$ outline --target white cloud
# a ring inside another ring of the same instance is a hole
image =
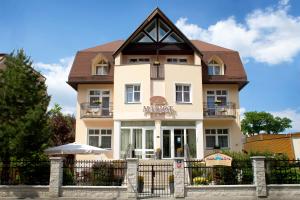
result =
[[[288,0],[280,0],[277,6],[254,10],[246,16],[244,23],[240,23],[232,16],[226,19],[221,20],[205,29],[196,24],[189,23],[187,18],[181,18],[177,20],[176,24],[179,29],[181,29],[186,36],[191,39],[197,39],[219,45],[239,51],[244,60],[251,58],[259,62],[267,63],[271,65],[275,64],[279,64],[283,62],[290,62],[300,51],[300,17],[289,15],[288,11],[290,6]]]
[[[300,131],[300,111],[298,110],[287,108],[289,109],[281,110],[283,111],[278,111],[270,112],[275,116],[282,117],[286,117],[292,120],[292,128],[288,130],[285,131],[287,132],[296,131]]]
[[[34,67],[43,74],[46,78],[46,83],[48,87],[48,94],[52,96],[51,97],[50,108],[53,107],[54,103],[58,103],[63,109],[62,111],[65,113],[71,114],[75,113],[76,97],[76,92],[66,83],[68,76],[70,70],[74,59],[73,57],[68,57],[66,58],[60,59],[58,63],[44,63],[42,62],[34,63]]]

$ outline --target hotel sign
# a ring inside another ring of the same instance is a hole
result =
[[[153,105],[149,106],[144,106],[143,111],[146,113],[150,113],[150,114],[154,113],[163,114],[161,113],[166,113],[171,114],[174,109],[173,110],[173,106],[168,106],[164,105],[162,106],[156,105]]]
[[[232,158],[231,157],[224,154],[218,153],[214,153],[216,154],[212,154],[206,157],[205,157],[204,161],[205,159],[206,166],[215,166],[219,165],[226,166],[231,166],[232,160]]]
[[[174,107],[168,105],[166,100],[164,97],[160,96],[152,96],[150,99],[150,105],[148,106],[144,106],[143,108],[143,112],[146,114],[151,114],[151,117],[154,118],[160,118],[165,116],[165,114],[167,114],[171,115],[175,113]]]

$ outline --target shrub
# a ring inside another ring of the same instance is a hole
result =
[[[64,168],[63,171],[63,185],[75,185],[74,174],[70,168]]]
[[[107,186],[114,185],[114,178],[113,165],[110,163],[102,162],[98,162],[94,164],[92,168],[92,181],[93,185],[102,186]]]
[[[193,184],[196,185],[206,185],[210,182],[209,181],[207,178],[203,177],[196,177],[194,178],[193,179]]]

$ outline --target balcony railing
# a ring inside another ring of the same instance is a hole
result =
[[[214,103],[210,103],[204,102],[204,117],[209,118],[215,118],[230,117],[235,118],[236,116],[236,108],[234,103],[230,102],[226,103],[227,104],[221,103],[222,104]]]
[[[109,103],[109,106],[105,106],[101,104],[93,104],[89,102],[84,102],[86,103],[81,103],[80,106],[81,107],[80,114],[81,118],[112,118],[113,114],[112,109],[112,102]]]

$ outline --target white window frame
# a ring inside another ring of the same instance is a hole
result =
[[[226,103],[228,103],[229,97],[229,93],[227,89],[207,89],[206,92],[206,102],[208,103],[207,101],[208,97],[214,97],[215,101],[214,99],[215,103],[217,101],[217,97],[226,97]],[[222,91],[226,91],[226,95],[222,95],[221,93],[221,95],[217,95],[217,91],[221,91],[222,94]],[[212,91],[215,93],[213,94],[208,94],[208,91]]]
[[[107,89],[89,89],[88,91],[87,98],[87,102],[91,103],[90,101],[90,97],[99,97],[100,100],[102,100],[102,97],[109,97],[110,102],[111,100],[110,96],[111,94],[111,90]],[[100,91],[100,94],[98,95],[90,95],[91,90],[92,91]],[[109,92],[109,94],[103,94],[103,92]]]
[[[219,62],[214,59],[213,59],[209,61],[208,66],[208,75],[220,75],[224,75],[223,65],[219,63]],[[221,72],[218,74],[216,74],[216,67],[219,67],[220,69],[219,71]],[[213,73],[211,74],[209,72],[209,68],[212,68]],[[213,61],[217,63],[209,63]]]
[[[113,132],[111,128],[88,128],[87,131],[87,145],[89,145],[90,139],[90,130],[99,130],[99,134],[91,134],[91,136],[98,136],[98,143],[100,148],[102,148],[106,149],[111,150],[113,145],[113,139],[112,141],[113,137]],[[110,137],[111,141],[110,144],[110,148],[105,148],[100,146],[102,146],[102,137]],[[105,130],[107,133],[107,130],[110,130],[111,133],[109,134],[105,133],[107,134],[102,134],[102,130]]]
[[[128,104],[140,104],[141,102],[142,95],[141,90],[141,84],[133,83],[135,84],[125,84],[125,103]],[[132,86],[133,88],[133,93],[132,91],[133,96],[132,97],[132,101],[130,102],[127,101],[128,97],[127,99],[128,95],[127,92],[127,88],[128,86]],[[135,93],[138,92],[134,90],[135,86],[139,86],[140,90],[139,89],[140,96],[139,101],[135,101]]]
[[[166,57],[166,61],[164,61],[168,64],[184,64],[182,65],[187,64],[188,64],[188,58],[186,57],[173,57],[169,56],[171,57]],[[185,62],[180,62],[180,60],[182,60],[184,59],[187,61]],[[169,59],[173,60],[170,62],[168,62],[168,58]]]
[[[227,136],[228,146],[226,147],[220,147],[220,149],[230,149],[230,137],[231,129],[227,127],[207,127],[204,129],[205,139],[205,149],[209,150],[213,150],[215,148],[213,147],[207,147],[207,141],[206,136],[214,136],[215,138],[215,145],[221,146],[219,144],[219,140],[218,136]],[[223,132],[223,129],[227,129],[228,133],[226,134],[218,134],[218,129],[222,129]],[[214,134],[208,134],[207,135],[206,130],[215,130],[216,133]]]
[[[122,134],[121,131],[122,133],[121,129],[129,129],[130,144],[133,146],[134,142],[133,130],[136,129],[141,129],[142,131],[142,148],[140,149],[134,149],[136,153],[139,152],[141,153],[142,159],[152,159],[150,158],[146,158],[147,154],[148,156],[147,152],[149,152],[153,151],[153,154],[155,154],[155,150],[156,144],[155,138],[156,132],[155,127],[151,126],[147,127],[135,126],[125,126],[120,128],[120,134]],[[148,130],[152,130],[153,136],[152,140],[153,142],[153,149],[146,149],[146,131]],[[120,141],[120,154],[121,152],[121,142],[123,141]]]
[[[192,102],[192,85],[189,83],[175,83],[174,87],[175,95],[175,102],[178,104],[191,104]],[[184,101],[184,86],[189,86],[189,100],[191,101]],[[182,101],[177,101],[177,93],[176,86],[182,86],[182,91],[181,89],[182,95],[181,93]]]
[[[132,57],[128,58],[128,63],[131,64],[146,64],[151,63],[151,58],[149,57]],[[130,61],[134,59],[136,59],[136,62],[131,62],[133,61]],[[145,59],[147,60],[149,61],[145,61]]]
[[[95,75],[102,75],[100,76],[104,75],[108,75],[109,71],[109,67],[107,63],[103,64],[97,64],[95,67]],[[100,73],[98,73],[98,70],[96,69],[100,68]],[[106,71],[103,69],[106,68]]]

